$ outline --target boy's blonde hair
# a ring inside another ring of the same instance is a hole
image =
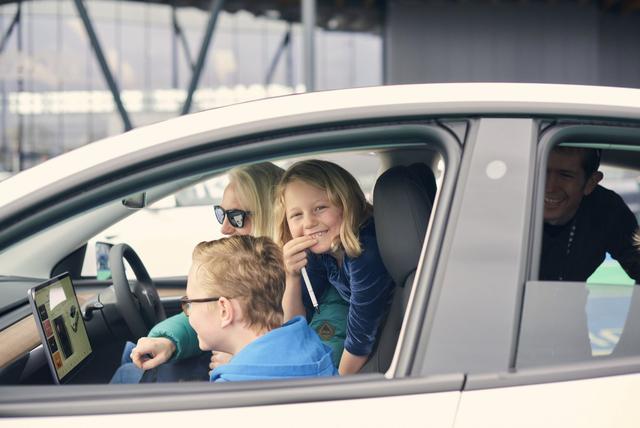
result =
[[[200,264],[196,274],[197,281],[210,295],[237,299],[243,309],[246,325],[257,330],[269,330],[281,326],[283,322],[282,300],[284,292],[285,276],[281,249],[273,240],[267,237],[240,236],[236,235],[217,240],[198,243],[193,252],[193,262]]]
[[[336,252],[341,246],[349,257],[357,257],[363,252],[359,240],[359,230],[362,225],[372,214],[372,206],[367,202],[363,192],[355,178],[343,168],[332,162],[320,160],[307,160],[294,163],[284,174],[279,184],[276,200],[276,239],[282,246],[292,238],[287,221],[284,194],[288,184],[295,181],[300,181],[326,191],[331,203],[342,209],[343,220],[341,225],[338,241],[333,243],[332,250]]]
[[[274,239],[275,235],[274,218],[274,202],[277,185],[285,171],[271,162],[263,162],[234,168],[229,173],[230,184],[234,185],[239,200],[251,212],[252,228],[251,234],[255,236],[266,236]]]

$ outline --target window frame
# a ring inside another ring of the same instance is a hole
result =
[[[426,119],[418,123],[413,120],[344,125],[337,128],[329,124],[309,130],[292,133],[263,135],[226,144],[219,141],[197,146],[171,159],[151,148],[135,155],[138,162],[124,178],[113,160],[102,164],[99,169],[104,173],[100,180],[72,177],[73,186],[58,194],[62,182],[45,192],[56,198],[43,211],[14,223],[11,231],[2,238],[5,245],[40,228],[47,214],[55,213],[57,218],[81,213],[115,195],[136,193],[159,182],[166,181],[202,171],[224,170],[238,164],[283,156],[290,157],[314,153],[389,147],[436,147],[444,158],[445,174],[431,221],[420,262],[433,271],[453,193],[461,156],[460,143],[454,133],[436,121]],[[414,351],[426,302],[416,302],[408,308],[393,364],[387,375],[375,374],[347,378],[282,381],[271,383],[246,383],[231,385],[176,385],[68,386],[70,394],[65,396],[66,404],[73,400],[73,406],[59,406],[60,390],[49,387],[0,387],[0,413],[5,415],[24,416],[103,414],[149,411],[191,410],[381,397],[438,392],[460,391],[465,383],[463,374],[425,377],[419,375],[412,377]],[[117,180],[116,187],[104,189],[110,178]],[[84,185],[83,193],[74,190]],[[28,201],[20,201],[23,207]]]
[[[432,282],[426,314],[421,325],[421,338],[417,353],[422,356],[416,369],[424,375],[436,375],[444,373],[476,373],[497,372],[507,370],[516,332],[514,328],[516,315],[517,284],[525,280],[526,248],[531,208],[530,195],[521,190],[533,188],[535,150],[537,143],[538,119],[527,116],[481,116],[470,120],[456,186],[456,193],[448,216],[445,235]],[[486,168],[495,161],[503,161],[505,175],[493,179]],[[421,287],[418,295],[423,299],[425,287]],[[490,334],[492,340],[482,340]]]

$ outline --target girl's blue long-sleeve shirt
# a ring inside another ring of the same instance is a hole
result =
[[[308,254],[307,271],[316,296],[321,296],[328,286],[334,286],[342,298],[349,303],[349,309],[347,321],[347,336],[345,342],[345,349],[355,356],[365,356],[370,354],[376,339],[379,326],[391,302],[394,284],[382,261],[377,244],[374,222],[372,218],[364,223],[360,230],[359,236],[362,252],[360,256],[352,258],[345,254],[342,266],[338,266],[337,260],[329,254]],[[304,303],[308,310],[313,310],[306,287],[301,283]]]

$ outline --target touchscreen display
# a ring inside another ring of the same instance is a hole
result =
[[[29,296],[45,351],[48,351],[48,359],[49,363],[58,383],[62,383],[79,365],[89,357],[92,351],[76,295],[69,274],[64,274],[31,289]]]

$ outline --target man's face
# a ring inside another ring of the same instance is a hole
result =
[[[583,158],[585,152],[578,150],[552,150],[548,159],[545,190],[544,207],[544,222],[553,225],[563,225],[567,223],[575,216],[583,197],[591,193],[602,177],[601,173],[596,172],[590,177],[586,177],[583,167]]]

